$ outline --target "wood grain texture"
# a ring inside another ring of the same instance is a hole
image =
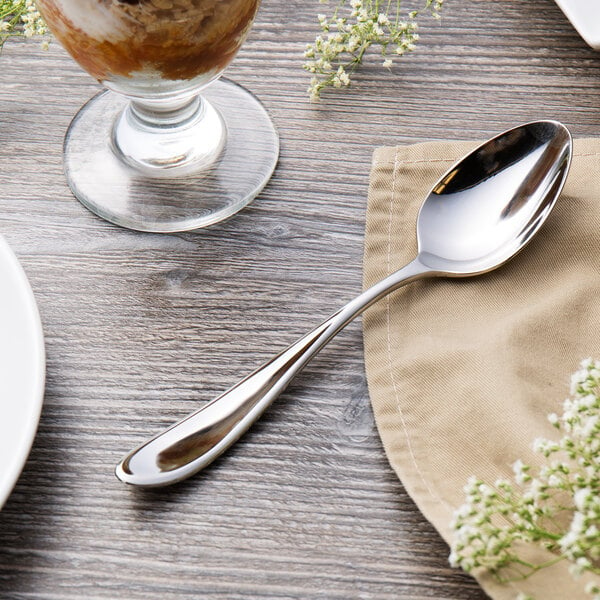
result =
[[[360,324],[354,323],[325,349],[245,438],[210,469],[177,487],[155,491],[130,490],[113,477],[113,466],[126,450],[222,391],[359,292],[368,176],[372,151],[378,145],[451,138],[479,139],[536,117],[562,119],[576,135],[597,135],[600,122],[600,56],[584,44],[551,0],[448,0],[442,22],[422,21],[422,44],[389,73],[371,58],[350,90],[328,92],[318,106],[307,101],[308,76],[301,70],[303,46],[314,37],[317,2],[265,0],[250,37],[227,74],[262,98],[281,133],[281,160],[270,184],[256,201],[232,219],[204,231],[175,235],[142,234],[114,227],[90,214],[71,196],[62,174],[60,144],[74,112],[99,88],[54,44],[46,54],[33,43],[10,42],[0,58],[0,230],[23,263],[40,307],[47,344],[47,392],[38,434],[21,478],[0,516],[0,597],[10,599],[220,599],[273,598],[482,600],[484,595],[472,580],[447,566],[447,546],[420,514],[387,464],[374,424],[365,381]]]

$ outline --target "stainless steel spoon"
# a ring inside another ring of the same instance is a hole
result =
[[[503,264],[525,246],[548,216],[565,182],[572,154],[572,141],[568,130],[562,124],[552,121],[538,121],[509,130],[481,145],[450,169],[433,188],[420,209],[417,223],[418,255],[413,261],[365,291],[312,331],[219,397],[131,452],[117,465],[116,474],[122,481],[139,486],[152,487],[168,485],[184,479],[204,468],[236,441],[286,387],[295,375],[345,326],[369,306],[401,286],[424,277],[466,277],[488,272]]]

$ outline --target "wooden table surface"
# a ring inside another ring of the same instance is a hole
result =
[[[72,116],[99,87],[55,43],[44,53],[35,42],[9,41],[0,59],[0,231],[18,256],[30,280],[43,320],[47,353],[47,387],[39,429],[25,469],[0,516],[0,597],[10,599],[338,598],[482,600],[485,596],[470,578],[447,566],[448,548],[411,501],[387,463],[372,417],[365,378],[360,322],[354,323],[320,354],[243,440],[209,469],[176,487],[152,491],[133,490],[115,479],[112,468],[125,451],[219,393],[359,292],[370,157],[376,146],[445,138],[480,139],[527,120],[549,117],[564,121],[576,136],[597,136],[600,126],[600,55],[587,47],[551,0],[447,0],[442,22],[422,19],[420,47],[388,73],[376,56],[368,61],[351,89],[327,93],[318,105],[307,101],[308,76],[301,68],[304,45],[314,38],[318,1],[265,0],[250,36],[227,75],[257,93],[268,109],[281,135],[281,158],[273,179],[258,199],[231,220],[201,231],[174,235],[143,234],[115,227],[92,215],[73,198],[62,175],[61,141]]]

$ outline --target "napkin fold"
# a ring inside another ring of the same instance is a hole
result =
[[[497,271],[470,279],[433,279],[414,282],[386,297],[367,311],[363,319],[367,379],[376,421],[389,461],[417,506],[448,542],[451,538],[450,524],[454,510],[464,502],[463,487],[472,474],[491,483],[512,476],[512,465],[518,458],[529,464],[540,464],[540,457],[531,450],[532,441],[538,437],[556,438],[556,432],[547,420],[548,413],[561,412],[562,401],[568,396],[570,376],[585,357],[600,358],[600,140],[575,140],[573,161],[567,182],[554,210],[534,240],[520,255]],[[410,261],[417,253],[415,229],[418,208],[435,182],[451,165],[477,145],[472,142],[439,142],[377,149],[374,153],[369,191],[364,260],[364,284],[366,288]],[[565,560],[523,581],[501,586],[485,571],[475,575],[486,592],[495,600],[514,599],[520,591],[543,600],[563,600],[587,597],[583,590],[585,578],[574,583]],[[544,559],[545,551],[532,547],[525,550],[533,559]]]

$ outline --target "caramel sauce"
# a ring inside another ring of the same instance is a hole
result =
[[[114,76],[130,77],[144,71],[158,72],[163,78],[171,80],[187,80],[209,72],[220,71],[231,62],[248,32],[258,8],[258,0],[87,0],[92,5],[86,9],[93,18],[94,8],[102,8],[99,19],[104,19],[104,32],[76,23],[77,19],[61,10],[61,0],[38,0],[39,9],[51,30],[63,46],[83,68],[100,81],[109,80]],[[107,26],[114,22],[114,35]]]

